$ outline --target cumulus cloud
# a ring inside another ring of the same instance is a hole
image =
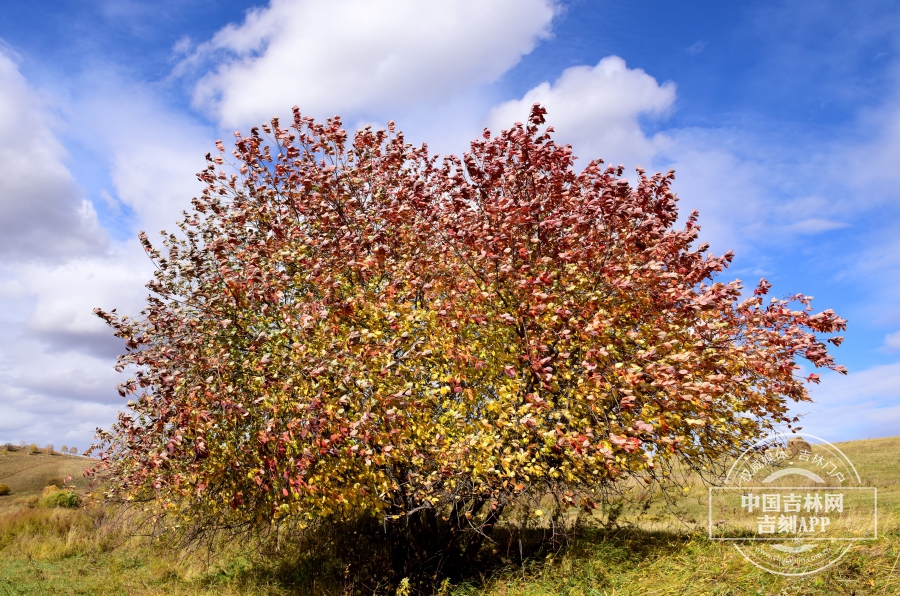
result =
[[[118,261],[106,230],[99,225],[95,211],[65,165],[66,152],[54,133],[61,123],[42,107],[41,95],[29,85],[10,56],[0,53],[0,313],[0,437],[4,440],[61,441],[86,447],[98,420],[112,418],[110,399],[116,395],[113,365],[118,346],[111,345],[109,333],[89,319],[94,297],[110,297],[122,283],[140,269]]]
[[[156,235],[161,230],[176,231],[176,222],[181,220],[181,210],[190,210],[192,197],[198,196],[203,189],[195,174],[205,167],[204,155],[214,149],[214,140],[207,131],[190,122],[155,114],[143,121],[153,123],[153,127],[143,131],[140,146],[132,146],[127,134],[116,135],[109,140],[114,151],[111,161],[110,175],[118,198],[136,214],[136,227],[144,229],[157,244]]]
[[[116,308],[124,314],[136,315],[143,307],[142,299],[148,292],[143,286],[152,276],[150,263],[136,242],[130,242],[105,258],[81,258],[53,267],[27,267],[19,271],[19,279],[23,291],[33,295],[34,307],[27,320],[25,329],[31,336],[48,344],[51,353],[73,351],[93,354],[106,359],[107,365],[122,351],[122,340],[114,337],[108,327],[92,313],[94,307],[101,307],[107,310]]]
[[[489,115],[488,126],[493,130],[508,129],[512,123],[525,120],[533,103],[541,103],[548,111],[548,123],[554,127],[557,140],[572,144],[577,155],[584,159],[602,158],[607,163],[631,167],[641,164],[647,167],[665,139],[659,136],[648,137],[641,128],[641,118],[646,117],[658,117],[670,110],[676,97],[675,84],[668,82],[660,85],[655,78],[640,69],[629,69],[624,60],[616,56],[603,58],[596,66],[577,66],[566,69],[554,83],[544,82],[530,90],[521,99],[511,100],[495,107]]]
[[[273,0],[267,7],[250,10],[241,24],[228,25],[198,47],[183,67],[222,60],[217,69],[198,80],[194,95],[195,105],[212,113],[223,126],[243,126],[259,123],[298,104],[303,112],[322,119],[337,114],[379,115],[385,108],[397,109],[425,101],[437,101],[498,78],[549,35],[551,22],[557,9],[553,0],[448,0],[438,3],[425,3],[414,0],[335,0],[325,3],[314,0]]]
[[[75,355],[73,360],[52,361],[42,357],[30,362],[25,359],[10,361],[0,356],[0,441],[45,443],[49,442],[76,445],[82,450],[91,445],[97,426],[106,426],[114,419],[122,401],[114,389],[115,383],[121,381],[109,366],[101,366],[100,362],[85,355]],[[14,349],[21,354],[41,354],[41,345],[18,342]]]
[[[27,148],[36,146],[45,153],[29,152],[35,179],[27,184],[45,192],[46,201],[26,203],[36,212],[33,218],[12,219],[8,211],[0,213],[0,225],[14,226],[18,234],[56,247],[39,260],[18,253],[0,262],[0,440],[53,441],[88,446],[97,426],[107,426],[124,403],[114,386],[125,379],[112,368],[124,345],[92,311],[95,306],[137,316],[143,306],[153,268],[134,236],[143,227],[153,236],[162,228],[172,229],[201,187],[194,174],[204,166],[204,154],[213,147],[214,133],[186,116],[171,112],[147,86],[121,81],[111,70],[80,88],[67,102],[68,115],[75,122],[68,132],[102,160],[112,184],[104,199],[113,210],[124,205],[131,216],[126,242],[110,241],[94,219],[90,222],[100,243],[74,242],[85,229],[71,205],[82,192],[59,161],[64,155],[51,127],[35,128],[36,119],[30,126],[37,139],[17,138]],[[34,92],[30,94],[31,105],[20,101],[16,114],[34,117]],[[60,230],[49,227],[36,215],[46,215]],[[18,90],[30,90],[17,72]],[[10,97],[8,88],[0,88],[0,97]]]
[[[0,51],[0,257],[22,259],[63,258],[69,255],[101,252],[108,237],[98,224],[96,214],[90,202],[82,198],[81,193],[64,163],[66,153],[53,134],[54,120],[41,109],[39,97],[22,76],[13,60]]]
[[[158,88],[120,75],[112,65],[84,76],[79,86],[83,91],[70,100],[68,108],[72,115],[72,134],[90,146],[91,151],[101,158],[112,187],[100,197],[114,210],[121,208],[130,215],[125,233],[132,238],[143,228],[153,240],[161,229],[174,230],[183,210],[190,210],[192,198],[202,192],[202,186],[195,174],[205,167],[205,154],[215,150],[216,131],[190,115],[174,109],[166,103]]]
[[[138,314],[149,291],[142,286],[151,276],[151,265],[136,241],[114,244],[106,254],[73,258],[61,263],[36,263],[14,264],[0,270],[6,281],[0,288],[0,310],[3,314],[0,334],[0,440],[61,441],[86,446],[90,443],[96,427],[108,425],[113,419],[115,410],[125,404],[114,387],[125,378],[114,370],[116,356],[124,351],[123,344],[101,320],[92,314],[93,307],[116,308],[124,314]]]
[[[548,109],[547,121],[555,130],[554,138],[560,142],[570,143],[582,162],[599,157],[609,164],[626,166],[626,173],[639,164],[649,171],[675,169],[677,174],[676,190],[681,198],[681,211],[685,215],[697,208],[701,213],[702,237],[720,254],[730,249],[748,248],[753,240],[772,232],[773,226],[783,235],[813,233],[841,227],[845,224],[822,216],[828,212],[811,197],[783,201],[783,193],[772,192],[774,187],[785,185],[786,179],[772,163],[756,158],[741,131],[718,129],[668,129],[654,135],[646,134],[643,124],[649,119],[663,119],[673,108],[676,97],[675,85],[670,82],[660,83],[651,75],[640,69],[630,69],[620,57],[608,56],[594,66],[577,66],[566,69],[554,83],[544,82],[525,93],[523,97],[502,103],[491,110],[486,122],[493,131],[508,128],[516,121],[524,121],[534,103],[540,103]]]

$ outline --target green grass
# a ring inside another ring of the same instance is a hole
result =
[[[572,596],[681,595],[900,595],[900,437],[838,444],[858,468],[864,483],[879,488],[879,539],[855,546],[839,563],[817,574],[801,578],[787,578],[766,573],[749,564],[732,546],[705,539],[705,488],[695,484],[677,504],[680,520],[655,503],[624,510],[617,529],[604,529],[596,524],[585,529],[564,550],[518,559],[517,547],[501,544],[491,562],[474,571],[468,581],[443,588],[443,596],[533,596],[551,594]],[[47,477],[62,474],[69,464],[84,467],[85,459],[56,456],[18,456],[18,464],[11,453],[8,460],[0,459],[0,470],[20,470],[0,481],[16,487],[12,496],[0,497],[0,595],[74,594],[195,595],[373,594],[372,585],[364,589],[339,573],[348,561],[328,561],[328,546],[323,544],[319,563],[301,566],[287,554],[263,556],[232,542],[213,557],[204,552],[173,552],[167,543],[129,535],[134,528],[105,508],[87,505],[76,509],[35,507],[34,503]],[[19,468],[30,461],[37,464],[31,472]],[[317,569],[322,580],[310,580]]]

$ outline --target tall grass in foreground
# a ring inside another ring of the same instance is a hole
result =
[[[336,530],[312,551],[301,552],[303,545],[291,544],[275,550],[249,550],[235,544],[212,556],[206,551],[173,552],[166,542],[131,535],[132,529],[103,509],[18,508],[0,516],[0,594],[263,594],[362,594],[385,593],[375,577],[358,574],[365,561],[346,559],[348,542],[365,545],[362,556],[379,557],[375,535],[354,535]],[[562,593],[570,596],[674,594],[771,595],[900,594],[900,517],[896,513],[882,520],[882,536],[878,542],[857,546],[837,565],[816,575],[798,579],[774,576],[749,565],[733,547],[708,541],[703,535],[673,531],[646,532],[634,527],[607,530],[587,528],[564,549],[540,552],[525,546],[525,562],[518,558],[518,545],[486,556],[468,579],[453,586],[436,582],[433,591],[449,596],[533,596]]]

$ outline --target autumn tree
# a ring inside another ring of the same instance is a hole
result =
[[[439,160],[424,146],[412,147],[395,129],[357,131],[350,142],[337,117],[321,124],[295,111],[289,128],[276,119],[237,138],[230,154],[221,141],[199,178],[207,185],[179,225],[182,233],[165,235],[158,249],[141,233],[141,242],[157,267],[146,309],[138,318],[96,310],[127,343],[117,368],[136,371],[119,389],[134,400],[102,438],[100,472],[110,475],[109,497],[152,502],[189,528],[260,527],[289,523],[302,527],[365,516],[378,518],[395,547],[398,572],[451,555],[470,561],[495,523],[521,500],[553,494],[559,507],[594,507],[601,490],[627,477],[660,482],[674,463],[697,469],[739,451],[787,418],[787,401],[809,400],[797,360],[843,372],[817,335],[844,330],[845,322],[830,310],[814,314],[805,295],[766,301],[770,285],[763,279],[746,298],[740,281],[716,281],[733,255],[712,255],[699,241],[696,211],[680,229],[672,173],[649,176],[639,169],[633,185],[598,159],[577,172],[571,147],[553,143],[541,106],[535,106],[527,123],[473,142],[469,154]]]

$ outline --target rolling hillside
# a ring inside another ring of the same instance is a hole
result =
[[[70,475],[77,488],[85,491],[89,482],[83,475],[84,470],[92,461],[86,457],[55,454],[51,455],[44,453],[29,455],[23,449],[13,451],[0,450],[0,483],[9,486],[12,492],[7,498],[37,495],[51,481],[65,478]]]

